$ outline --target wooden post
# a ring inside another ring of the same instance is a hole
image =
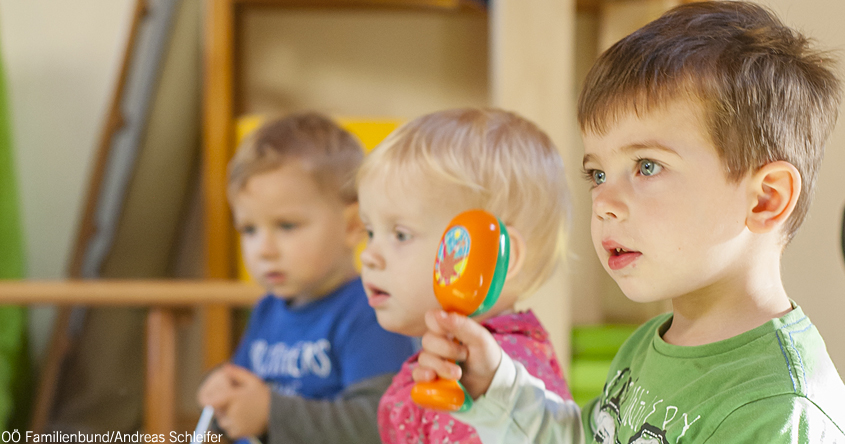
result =
[[[495,106],[514,111],[533,121],[546,131],[560,150],[567,165],[575,132],[573,85],[574,70],[575,0],[499,0],[491,3],[491,102]],[[526,300],[525,305],[533,308],[551,335],[551,339],[563,367],[568,368],[571,315],[569,305],[570,290],[564,267],[559,267],[554,276],[537,293]],[[567,173],[571,176],[576,174],[571,165]]]
[[[234,104],[233,97],[234,87],[235,5],[232,0],[210,0],[207,4],[205,20],[203,130],[203,186],[205,214],[206,278],[225,279],[234,277],[234,237],[226,195],[226,168],[234,147]],[[232,326],[228,308],[224,306],[209,306],[203,312],[204,346],[204,367],[208,369],[227,359],[232,348]]]
[[[176,366],[176,330],[175,317],[172,308],[155,307],[150,309],[147,319],[146,332],[147,346],[144,431],[150,434],[163,434],[167,437],[171,431],[175,430],[175,388]]]

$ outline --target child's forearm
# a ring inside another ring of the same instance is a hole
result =
[[[377,422],[377,411],[380,398],[392,381],[393,373],[364,380],[345,389],[335,400],[312,400],[294,396],[288,396],[272,393],[268,428],[268,444],[296,444],[343,443],[380,444]]]
[[[462,413],[452,413],[455,418],[468,424],[475,428],[484,444],[513,443],[584,443],[579,407],[574,401],[566,400],[546,389],[544,382],[529,374],[523,365],[514,361],[504,352],[501,362],[488,391],[478,399],[469,411]]]

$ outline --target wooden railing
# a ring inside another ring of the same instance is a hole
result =
[[[244,282],[221,280],[80,280],[58,281],[0,281],[0,305],[34,305],[131,306],[148,308],[146,327],[146,375],[145,386],[144,425],[146,433],[167,434],[175,429],[176,345],[176,313],[181,310],[208,305],[227,306],[252,306],[263,293],[261,288]],[[55,387],[39,387],[34,416],[38,417],[38,409],[49,409]],[[59,372],[57,368],[43,370]],[[46,418],[46,411],[39,416]]]

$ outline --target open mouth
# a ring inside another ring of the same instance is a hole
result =
[[[370,284],[366,284],[365,287],[367,291],[369,305],[375,309],[383,304],[390,298],[390,294],[382,289],[374,285]]]
[[[634,250],[630,250],[623,246],[613,241],[603,241],[602,244],[603,248],[609,253],[608,266],[611,270],[619,270],[628,266],[635,262],[643,253]]]
[[[621,247],[617,247],[611,250],[610,251],[610,255],[613,256],[620,256],[626,253],[639,253],[636,251],[629,251]]]

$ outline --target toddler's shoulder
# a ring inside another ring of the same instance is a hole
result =
[[[285,301],[271,294],[267,294],[256,302],[251,308],[250,317],[250,322],[264,322],[270,319],[274,319],[281,312],[287,311]]]

